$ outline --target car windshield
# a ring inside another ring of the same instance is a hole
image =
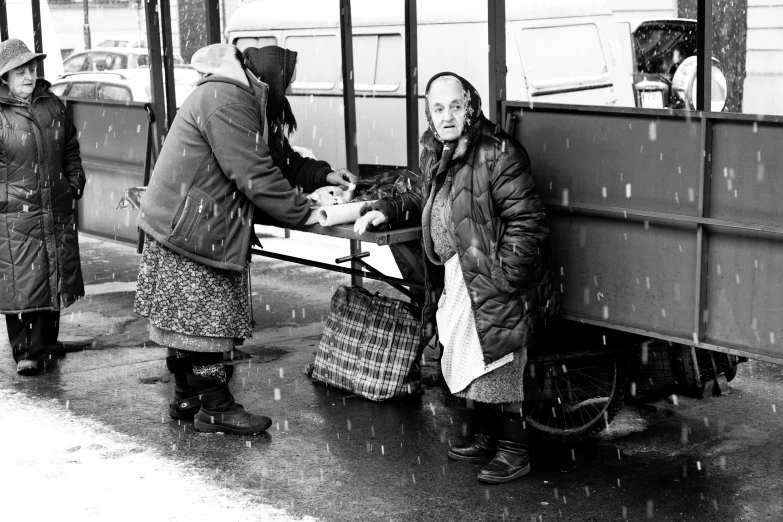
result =
[[[696,28],[680,25],[657,25],[653,26],[641,26],[634,33],[636,56],[639,72],[661,74],[673,74],[677,65],[687,57],[696,53]]]

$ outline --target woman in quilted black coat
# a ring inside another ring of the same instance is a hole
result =
[[[473,443],[449,449],[449,458],[466,461],[490,461],[477,476],[482,483],[504,483],[529,473],[528,440],[522,413],[523,379],[527,349],[533,345],[547,318],[559,312],[559,294],[545,254],[549,230],[545,212],[531,176],[530,159],[521,144],[482,116],[479,94],[468,81],[448,71],[434,76],[427,85],[425,109],[430,128],[422,135],[421,178],[415,190],[368,206],[354,228],[361,233],[369,226],[421,219],[425,257],[426,296],[423,321],[426,336],[434,318],[443,350],[441,369],[451,392],[472,402],[481,429]]]
[[[81,162],[76,130],[61,101],[51,92],[47,81],[36,77],[36,64],[47,55],[31,52],[21,40],[9,39],[0,44],[0,186],[0,313],[5,314],[9,339],[19,375],[34,375],[42,369],[46,352],[62,352],[63,346],[57,340],[60,311],[84,295],[76,222],[76,201],[81,197],[86,181]]]

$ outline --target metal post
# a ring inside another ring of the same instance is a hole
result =
[[[207,37],[207,44],[209,45],[221,42],[220,19],[220,11],[219,0],[205,0],[206,23]]]
[[[340,0],[341,42],[344,114],[346,157],[347,169],[359,176],[356,124],[356,113],[353,69],[354,70],[352,33],[351,4],[350,0]],[[350,251],[352,255],[361,252],[361,242],[357,240],[350,240]],[[351,275],[352,285],[362,286],[362,280],[361,276]],[[361,267],[356,263],[352,261],[352,268],[359,270]]]
[[[712,0],[698,0],[697,5],[697,67],[696,80],[698,88],[696,104],[696,110],[702,111],[704,110],[711,111],[711,89],[712,51],[713,22],[712,7]]]
[[[161,17],[162,25],[161,29],[163,40],[163,71],[165,80],[164,83],[166,106],[166,127],[170,129],[177,112],[174,76],[174,63],[173,56],[174,52],[171,27],[170,0],[160,0]]]
[[[506,98],[506,76],[507,72],[506,61],[506,27],[505,0],[488,0],[488,32],[489,54],[489,119],[502,126],[500,104]]]
[[[166,121],[165,98],[163,82],[161,47],[161,40],[157,0],[147,0],[144,2],[147,33],[147,39],[150,62],[151,99],[150,103],[155,114],[155,118],[153,126],[154,133],[154,156],[157,157],[166,134]]]
[[[34,44],[34,53],[43,53],[42,36],[41,11],[40,10],[40,0],[31,0],[33,28]],[[43,60],[39,60],[37,67],[37,76],[43,78],[45,74],[44,69]]]
[[[707,318],[703,312],[706,311],[709,267],[709,244],[707,231],[705,225],[698,223],[696,233],[696,278],[697,286],[695,298],[694,339],[695,343],[701,342],[706,336]],[[711,187],[711,173],[712,167],[711,163],[713,136],[712,121],[702,115],[700,130],[700,146],[702,153],[702,160],[700,164],[699,179],[699,190],[698,209],[699,217],[709,217],[710,211]]]
[[[419,136],[418,121],[418,81],[417,58],[417,0],[406,0],[405,5],[405,56],[406,78],[406,125],[407,147],[407,166],[409,170],[419,174],[419,145],[418,140]]]
[[[83,28],[84,36],[84,41],[85,49],[91,49],[91,35],[89,19],[89,5],[88,0],[83,0],[83,6],[84,24]]]
[[[8,22],[6,4],[6,0],[0,0],[0,41],[4,41],[9,38],[8,29]]]

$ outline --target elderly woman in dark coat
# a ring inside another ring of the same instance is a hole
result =
[[[268,417],[249,413],[235,401],[228,385],[232,368],[223,364],[224,352],[232,350],[236,342],[252,336],[247,288],[250,244],[254,238],[253,221],[296,228],[311,219],[310,202],[295,186],[310,192],[323,185],[348,184],[356,179],[348,171],[332,171],[327,163],[301,159],[284,140],[284,92],[295,68],[296,58],[275,50],[260,54],[265,65],[246,67],[244,57],[234,45],[214,44],[198,50],[190,61],[202,77],[196,89],[181,106],[166,139],[140,207],[139,225],[147,234],[138,277],[135,310],[150,320],[150,340],[170,349],[166,364],[175,377],[174,399],[168,408],[172,419],[193,420],[197,431],[249,435],[263,433],[272,423]],[[276,81],[265,84],[254,71],[267,70]]]
[[[50,83],[36,76],[37,62],[47,55],[30,52],[22,40],[10,39],[0,43],[0,188],[0,311],[5,315],[9,339],[19,374],[32,375],[43,369],[46,352],[58,352],[62,347],[57,341],[60,312],[84,294],[76,226],[76,201],[81,197],[85,184],[85,175],[82,168],[76,130],[61,101],[49,90]]]
[[[435,316],[443,354],[440,366],[451,393],[473,401],[481,430],[472,444],[450,448],[449,458],[466,461],[490,461],[477,476],[482,483],[504,483],[529,473],[528,440],[522,413],[523,379],[527,349],[532,346],[546,319],[559,310],[559,295],[545,255],[545,242],[549,231],[545,213],[531,177],[529,156],[521,145],[482,116],[480,97],[470,83],[455,74],[444,72],[433,77],[427,85],[425,106],[429,129],[422,135],[421,178],[416,190],[373,204],[354,226],[357,233],[373,226],[421,217],[427,291],[423,324],[429,324]]]

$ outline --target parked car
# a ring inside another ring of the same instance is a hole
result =
[[[64,60],[63,64],[64,72],[69,73],[85,71],[93,71],[122,70],[149,67],[149,54],[147,48],[121,47],[102,47],[94,49],[75,51]],[[174,64],[185,64],[181,57],[174,55]]]
[[[697,21],[690,19],[663,19],[640,22],[633,32],[633,58],[635,65],[633,82],[635,89],[637,106],[651,108],[693,109],[696,105],[696,98],[698,91],[696,81],[697,47]],[[717,112],[723,110],[728,94],[728,86],[723,68],[717,59],[713,58],[712,73],[712,97],[710,110]]]
[[[86,72],[68,73],[53,82],[51,89],[56,95],[93,100],[108,100],[145,103],[150,101],[151,95],[149,69],[140,68],[124,70],[97,72]],[[178,108],[194,89],[198,80],[198,73],[189,66],[175,68],[175,92]]]

